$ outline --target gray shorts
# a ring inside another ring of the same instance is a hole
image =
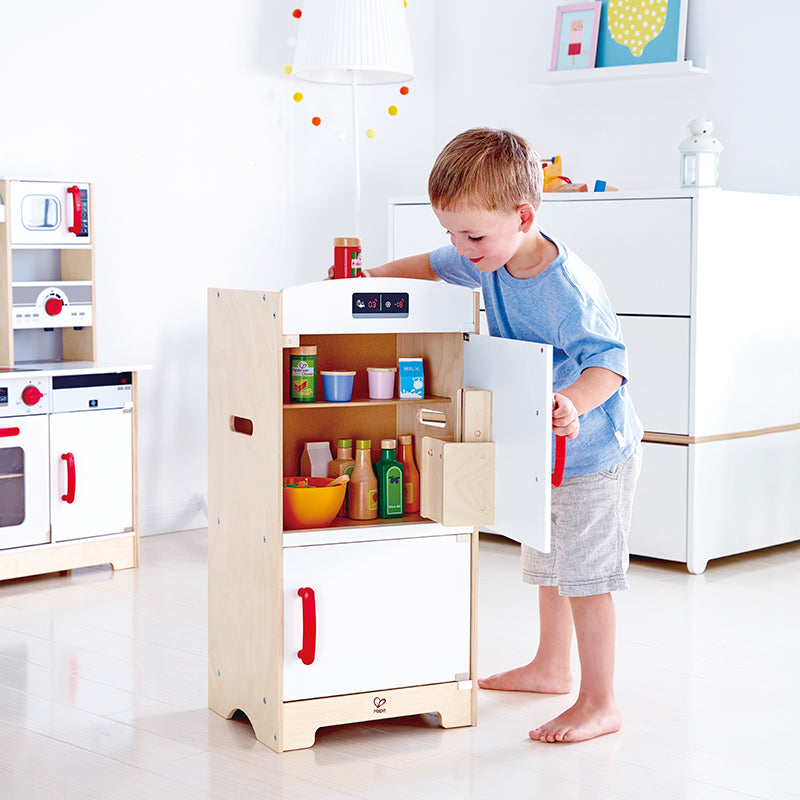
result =
[[[523,580],[528,583],[547,586],[557,586],[560,595],[571,596],[595,595],[628,588],[625,574],[630,563],[627,544],[634,493],[641,466],[642,451],[641,444],[630,458],[606,470],[588,475],[564,478],[561,487],[553,487],[551,509],[551,553],[544,554],[526,545],[522,546]]]

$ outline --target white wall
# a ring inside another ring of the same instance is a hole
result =
[[[297,105],[290,97],[300,84],[282,71],[293,55],[289,41],[296,31],[292,3],[275,0],[114,0],[85,0],[69,4],[56,0],[32,3],[3,1],[0,28],[0,176],[89,180],[95,183],[95,215],[99,359],[152,364],[140,383],[140,497],[144,534],[205,524],[200,503],[206,492],[206,287],[274,288],[322,277],[332,260],[333,237],[351,233],[349,111],[343,122],[325,109],[349,109],[349,95],[336,87],[318,94],[325,123],[319,130],[307,123],[308,101]],[[365,120],[379,136],[363,143],[365,256],[385,255],[387,187],[399,192],[417,191],[429,162],[433,87],[431,47],[423,47],[417,61],[420,80],[405,104],[392,86],[363,99]],[[419,27],[423,43],[433,41],[432,11],[418,5],[409,15],[410,28]],[[392,101],[401,111],[392,119],[385,110]],[[428,140],[424,158],[417,155],[418,142]],[[313,100],[313,85],[299,87]]]
[[[99,358],[151,363],[154,368],[140,377],[140,491],[144,533],[204,524],[199,499],[206,494],[206,288],[215,285],[270,289],[319,278],[331,262],[333,237],[352,233],[349,93],[346,87],[319,87],[285,77],[281,67],[291,61],[294,3],[277,0],[115,0],[12,2],[4,1],[0,29],[0,175],[14,177],[89,179],[95,182]],[[623,189],[669,189],[678,185],[678,145],[692,116],[709,115],[725,145],[721,179],[729,189],[797,193],[800,189],[800,160],[793,154],[799,119],[793,85],[800,57],[791,36],[800,23],[800,7],[792,0],[773,0],[756,25],[749,0],[691,0],[688,56],[712,56],[710,76],[554,87],[533,85],[528,76],[548,65],[556,0],[408,0],[408,16],[417,72],[407,99],[397,94],[397,86],[364,88],[360,126],[376,128],[376,139],[362,138],[362,237],[366,265],[380,263],[386,252],[387,198],[425,194],[427,174],[436,152],[456,131],[482,124],[510,126],[529,137],[544,155],[562,154],[567,174],[581,181],[600,177]],[[315,129],[308,120],[318,112],[324,124]],[[306,96],[301,104],[290,99],[298,89]],[[395,118],[385,112],[391,103],[401,110]]]

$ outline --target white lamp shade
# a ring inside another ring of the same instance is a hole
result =
[[[413,62],[403,0],[305,0],[299,27],[292,74],[299,79],[323,83],[350,84],[355,79],[358,84],[379,84],[404,82],[413,78]]]

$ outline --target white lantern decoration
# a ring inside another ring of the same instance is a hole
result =
[[[698,118],[693,120],[687,125],[691,135],[680,144],[681,160],[681,182],[683,187],[695,188],[700,187],[719,187],[719,156],[723,149],[722,143],[711,134],[714,127],[710,119]]]

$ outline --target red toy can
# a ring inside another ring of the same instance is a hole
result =
[[[333,276],[335,279],[357,277],[361,274],[361,244],[359,238],[351,237],[334,238],[334,271]]]

